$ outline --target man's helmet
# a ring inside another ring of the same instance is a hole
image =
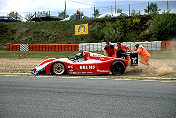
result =
[[[82,57],[81,53],[77,53],[75,57],[76,60],[80,59]]]
[[[85,57],[85,54],[83,50],[81,53],[76,54],[75,59],[77,59],[77,60],[81,58]]]

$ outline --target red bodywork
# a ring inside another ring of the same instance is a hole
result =
[[[54,58],[50,58],[45,60],[40,64],[37,66],[36,66],[34,70],[39,70],[43,68],[45,68],[44,71],[45,74],[50,74],[51,72],[51,68],[54,63],[60,62],[64,64],[66,69],[66,74],[110,74],[110,69],[112,62],[121,60],[120,61],[124,62],[124,63],[127,68],[128,64],[128,61],[124,59],[118,58],[109,57],[98,54],[85,51],[85,55],[83,60],[77,60],[73,61],[68,59],[69,58],[62,58],[58,59]]]

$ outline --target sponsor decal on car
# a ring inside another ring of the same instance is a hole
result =
[[[91,65],[89,66],[80,66],[80,69],[95,69],[95,65]]]
[[[69,65],[71,66],[68,66],[68,69],[73,69],[73,65]]]
[[[97,72],[109,72],[109,70],[102,70],[98,69]]]

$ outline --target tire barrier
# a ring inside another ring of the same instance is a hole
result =
[[[176,42],[162,42],[162,51],[167,50],[176,50]]]
[[[79,44],[7,44],[7,51],[79,51]]]
[[[20,44],[7,44],[7,51],[20,51]]]
[[[103,51],[105,46],[105,42],[101,42],[103,43],[89,43],[71,44],[7,44],[7,51]],[[176,50],[176,42],[167,42],[156,41],[152,42],[138,42],[141,44],[148,50],[153,50],[157,51],[166,50]],[[121,44],[126,45],[132,50],[135,48],[135,43],[133,42],[124,42]],[[115,47],[116,49],[117,47],[117,43],[112,43]]]

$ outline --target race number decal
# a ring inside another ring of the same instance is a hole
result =
[[[131,65],[132,66],[138,66],[138,53],[132,53],[131,55],[130,53]]]

